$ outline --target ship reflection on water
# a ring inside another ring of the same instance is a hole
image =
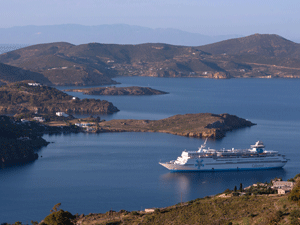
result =
[[[188,201],[197,198],[202,198],[208,196],[217,194],[229,189],[233,190],[235,186],[239,187],[240,183],[242,183],[244,188],[258,182],[270,182],[270,180],[276,177],[285,177],[286,173],[285,169],[280,168],[280,169],[265,170],[253,171],[237,171],[215,172],[185,172],[173,173],[169,172],[164,174],[160,176],[160,181],[162,186],[167,189],[173,187],[177,191],[177,195],[179,196],[182,194],[183,201]],[[180,200],[178,197],[176,200]]]

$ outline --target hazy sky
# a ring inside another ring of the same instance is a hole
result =
[[[273,33],[278,34],[287,38],[300,38],[300,4],[299,0],[0,0],[0,28],[5,28],[14,26],[35,25],[74,24],[91,25],[114,24],[121,24],[138,25],[153,28],[175,28],[191,32],[212,35],[221,35],[232,34],[247,35],[255,33]]]

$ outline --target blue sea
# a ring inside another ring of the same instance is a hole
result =
[[[247,148],[258,140],[263,141],[267,149],[279,151],[287,156],[290,160],[283,169],[255,171],[171,173],[157,162],[177,159],[183,150],[197,150],[204,140],[160,133],[110,133],[94,134],[44,135],[45,139],[52,143],[39,151],[40,158],[34,162],[9,168],[0,169],[0,222],[12,223],[18,221],[29,224],[31,220],[41,220],[47,216],[55,204],[62,203],[61,208],[74,214],[103,213],[112,209],[118,211],[122,209],[131,211],[154,207],[166,207],[184,201],[200,198],[222,192],[227,188],[232,189],[241,183],[245,187],[257,182],[265,182],[279,176],[285,180],[293,177],[300,172],[300,79],[241,79],[219,80],[192,78],[123,77],[114,79],[122,84],[115,86],[143,86],[169,92],[169,94],[153,96],[93,96],[67,92],[80,98],[96,98],[109,101],[119,108],[120,112],[109,115],[100,115],[101,119],[149,119],[154,120],[166,118],[173,115],[191,113],[230,113],[249,120],[258,125],[252,127],[231,131],[222,140],[209,140],[207,146],[214,148]],[[70,87],[58,87],[62,90]]]

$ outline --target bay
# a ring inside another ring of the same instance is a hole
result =
[[[80,98],[97,98],[110,101],[122,111],[111,115],[99,115],[103,119],[161,119],[178,114],[207,112],[216,113],[230,113],[250,120],[258,125],[226,133],[226,137],[220,140],[209,140],[207,145],[213,148],[247,148],[258,140],[262,140],[265,144],[267,149],[277,150],[286,155],[290,160],[283,169],[258,171],[218,172],[192,173],[171,173],[157,163],[161,161],[169,161],[178,157],[184,149],[195,150],[203,143],[202,139],[184,137],[159,133],[113,133],[95,134],[43,135],[47,141],[54,142],[38,152],[41,157],[35,162],[0,170],[0,190],[2,194],[0,198],[0,222],[9,222],[22,221],[30,224],[30,220],[40,220],[50,213],[49,211],[58,201],[62,203],[62,208],[73,213],[84,214],[124,209],[132,211],[152,207],[163,207],[179,203],[181,200],[186,201],[211,195],[221,192],[228,188],[232,189],[241,183],[245,186],[258,182],[265,182],[275,177],[290,178],[300,172],[299,160],[300,108],[300,80],[276,79],[242,79],[220,80],[185,78],[124,77],[115,79],[122,84],[115,86],[147,86],[170,93],[166,95],[152,96],[92,96],[69,92],[67,93]],[[70,87],[59,87],[62,90]]]

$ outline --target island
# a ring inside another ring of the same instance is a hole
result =
[[[63,91],[70,92],[82,92],[83,94],[90,95],[157,95],[168,94],[168,92],[161,91],[147,87],[140,87],[136,86],[126,87],[117,87],[114,86],[110,87],[99,87],[95,88],[77,89],[68,89]]]
[[[46,86],[32,81],[23,81],[19,82],[9,83],[0,87],[0,112],[5,114],[10,113],[30,112],[43,113],[53,113],[57,112],[72,113],[109,114],[119,111],[119,109],[109,102],[104,100],[94,99],[80,99],[67,94],[55,88]]]

